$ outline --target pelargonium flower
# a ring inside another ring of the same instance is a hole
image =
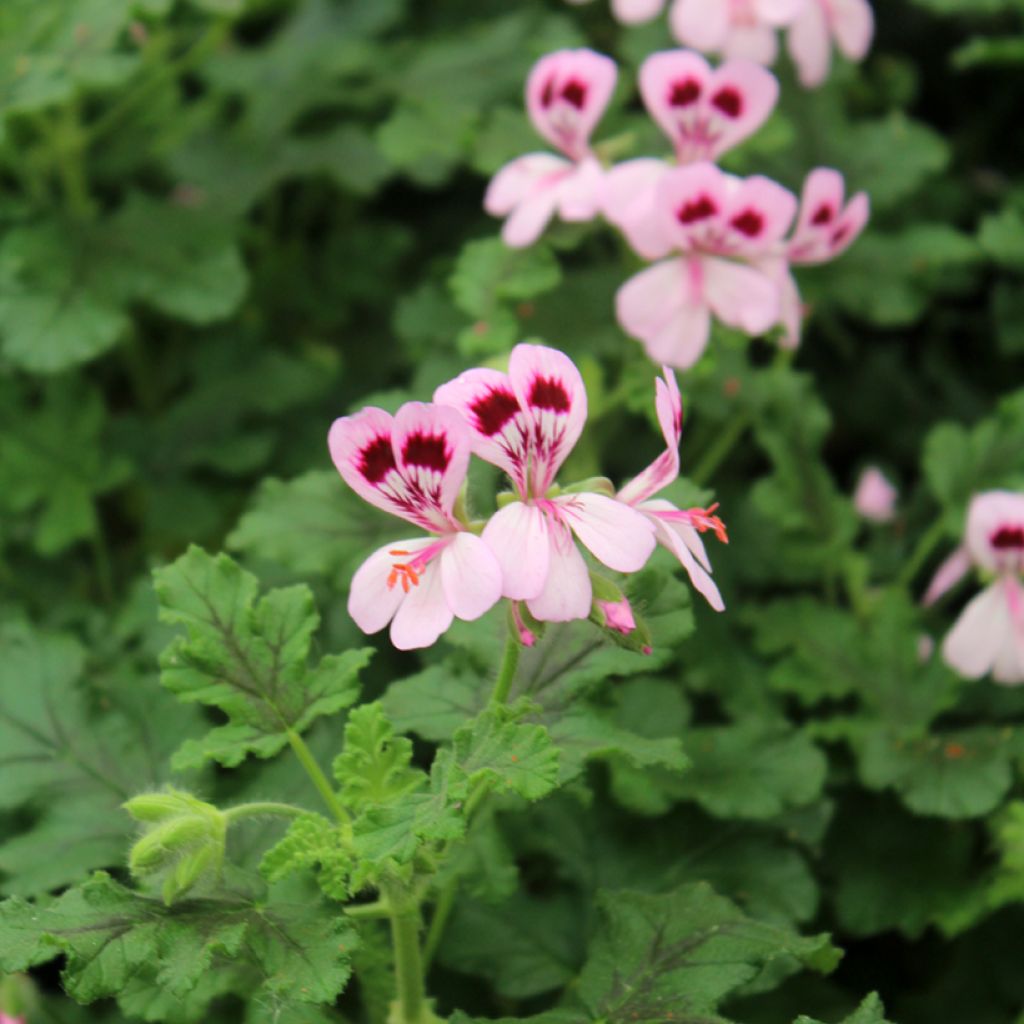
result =
[[[657,541],[679,560],[694,586],[717,612],[725,607],[719,591],[710,574],[712,570],[700,534],[711,528],[724,543],[728,540],[724,525],[711,509],[694,508],[682,510],[666,500],[653,497],[678,478],[680,467],[678,450],[681,437],[683,412],[681,398],[675,376],[668,367],[663,367],[663,378],[656,379],[656,408],[658,420],[666,443],[666,450],[640,474],[620,489],[616,497],[645,515],[654,526]]]
[[[683,44],[705,52],[716,52],[728,57],[742,57],[766,65],[773,65],[778,53],[777,29],[793,22],[801,13],[808,0],[676,0],[670,12],[670,26],[674,36]]]
[[[853,501],[855,509],[861,517],[877,523],[885,523],[891,521],[895,514],[895,504],[899,493],[877,466],[869,466],[862,472],[854,492]]]
[[[645,60],[639,72],[640,89],[647,109],[674,146],[678,164],[717,160],[722,154],[754,133],[772,113],[779,94],[778,82],[769,71],[746,60],[730,60],[714,70],[701,55],[684,49],[654,53]],[[641,158],[620,163],[606,172],[602,193],[602,211],[607,219],[621,229],[637,252],[649,260],[664,254],[661,231],[654,198],[659,181],[672,168],[666,161],[650,158]]]
[[[354,415],[337,419],[330,429],[328,443],[333,462],[348,485],[366,501],[427,531],[429,536],[393,542],[374,552],[353,575],[347,611],[364,633],[375,633],[391,623],[390,638],[399,650],[430,646],[450,625],[454,617],[471,621],[486,613],[502,596],[500,564],[481,538],[472,533],[454,516],[454,505],[467,472],[472,440],[463,419],[451,409],[412,401],[402,406],[394,416],[371,406]]]
[[[956,584],[974,566],[987,576],[994,577],[987,587],[968,603],[942,645],[943,657],[949,665],[965,677],[978,678],[990,672],[996,682],[1012,685],[1024,683],[1024,586],[1021,578],[1024,573],[1024,493],[992,491],[976,495],[969,505],[964,542],[939,568],[924,598],[925,604],[931,604]]]
[[[870,200],[863,190],[846,201],[844,178],[839,171],[824,167],[813,170],[805,179],[795,228],[791,237],[783,243],[779,252],[759,261],[759,268],[775,280],[780,290],[781,306],[781,320],[784,330],[781,344],[795,349],[800,340],[804,310],[798,287],[790,269],[794,265],[818,265],[838,257],[859,237],[868,221],[870,213]]]
[[[592,586],[587,565],[576,545],[574,535],[601,563],[618,572],[634,572],[643,567],[655,544],[653,527],[643,515],[609,496],[591,492],[560,493],[551,490],[558,470],[578,439],[587,416],[587,400],[582,378],[572,361],[560,351],[537,345],[519,344],[511,352],[508,373],[482,368],[468,371],[436,390],[434,401],[457,409],[471,430],[474,453],[508,473],[516,498],[497,510],[484,529],[483,538],[501,565],[504,597],[525,602],[530,613],[540,621],[565,621],[587,617],[591,610]]]
[[[840,53],[852,61],[862,61],[870,48],[874,33],[874,16],[868,0],[806,0],[801,11],[789,26],[787,36],[787,49],[797,68],[799,80],[806,87],[816,87],[824,82],[829,72],[833,39]]]
[[[555,212],[565,221],[586,221],[597,215],[602,168],[590,150],[589,137],[612,97],[618,70],[613,60],[588,49],[556,51],[537,62],[526,83],[526,109],[538,133],[563,153],[567,159],[546,152],[522,155],[498,171],[487,189],[483,206],[489,214],[507,217],[501,236],[510,247],[525,247],[536,241]]]
[[[652,361],[684,369],[696,363],[707,344],[712,312],[723,322],[753,335],[764,333],[778,321],[781,310],[780,289],[776,281],[751,263],[775,251],[796,213],[796,198],[779,184],[758,175],[743,180],[726,174],[708,162],[671,170],[658,184],[655,205],[662,236],[660,246],[650,246],[659,256],[674,250],[680,255],[654,264],[627,281],[616,294],[616,313],[624,330],[642,341]]]
[[[640,24],[651,20],[659,14],[664,6],[665,0],[611,0],[611,10],[614,16],[622,24]],[[590,2],[590,0],[568,0],[571,4],[580,5]]]

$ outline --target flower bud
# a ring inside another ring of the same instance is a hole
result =
[[[129,853],[129,868],[137,880],[159,884],[165,902],[169,905],[191,890],[216,881],[219,877],[224,855],[227,827],[227,818],[218,808],[184,791],[169,789],[163,792],[143,794],[125,803],[124,807],[135,819],[143,823],[144,831]]]
[[[593,596],[590,620],[600,627],[605,636],[619,646],[639,653],[650,654],[652,650],[652,638],[646,623],[636,615],[629,601],[619,588],[609,580],[595,573],[591,573]]]
[[[0,977],[0,1024],[23,1024],[37,1002],[37,993],[33,981],[26,974],[13,974]]]
[[[859,479],[853,498],[856,510],[861,517],[877,523],[891,522],[895,515],[895,505],[899,493],[877,466],[870,466],[864,470]]]

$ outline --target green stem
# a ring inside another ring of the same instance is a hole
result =
[[[355,918],[372,919],[390,918],[391,914],[390,907],[386,902],[378,900],[373,902],[346,906],[344,911],[347,916]]]
[[[423,950],[424,970],[429,969],[454,905],[458,887],[457,880],[449,881],[439,894],[435,904]]]
[[[933,552],[946,536],[945,524],[940,517],[921,538],[899,576],[897,581],[899,585],[905,587],[910,585],[917,574]]]
[[[224,815],[229,823],[246,818],[271,816],[284,817],[297,817],[307,813],[305,809],[288,804],[276,802],[253,802],[235,806],[224,811]]]
[[[348,814],[340,803],[333,788],[307,745],[300,735],[288,727],[286,734],[292,748],[313,784],[336,819],[343,824],[350,824],[351,820]]]
[[[134,90],[126,93],[121,101],[107,110],[105,114],[89,126],[88,138],[91,143],[117,125],[123,116],[134,108],[145,104],[163,84],[191,68],[194,62],[201,59],[220,45],[228,35],[231,25],[228,20],[219,20],[212,23],[191,47],[178,57],[160,65],[151,77],[142,81]]]
[[[741,414],[734,417],[705,452],[689,476],[692,481],[699,486],[705,486],[718,468],[725,460],[753,422],[748,414]]]
[[[91,539],[96,577],[101,598],[106,605],[112,605],[115,600],[115,593],[112,566],[109,550],[102,527],[97,520]]]
[[[499,671],[498,677],[490,699],[490,706],[497,706],[506,704],[518,664],[520,651],[520,643],[511,625],[508,630],[503,658]]]
[[[419,941],[420,921],[420,908],[400,883],[389,881],[382,884],[382,892],[389,906],[397,993],[396,1010],[390,1018],[392,1024],[422,1024],[433,1017],[427,1008],[424,981],[424,971]]]
[[[82,220],[90,218],[95,210],[89,190],[83,162],[86,139],[79,118],[77,104],[70,104],[63,109],[54,126],[52,139],[53,151],[65,198],[71,215]]]

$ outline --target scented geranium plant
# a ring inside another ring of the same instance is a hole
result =
[[[1024,392],[1020,391],[1024,214],[1012,0],[625,0],[570,5],[559,0],[119,0],[0,4],[0,1024],[437,1024],[1022,1024],[1024,985],[1016,956],[1024,924]]]

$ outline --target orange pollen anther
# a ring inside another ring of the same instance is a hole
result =
[[[409,593],[411,586],[418,586],[423,567],[415,565],[415,559],[413,563],[394,563],[386,583],[388,591],[392,589],[399,581],[404,592]],[[403,550],[395,549],[388,552],[393,556],[407,556],[410,552]]]
[[[720,542],[729,543],[726,527],[721,518],[714,514],[719,506],[718,501],[706,509],[697,507],[686,510],[692,524],[701,533],[712,530]]]

